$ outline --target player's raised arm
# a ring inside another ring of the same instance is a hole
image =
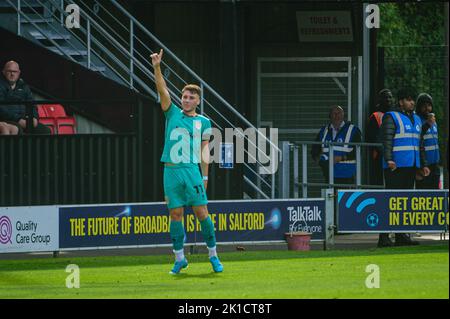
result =
[[[162,58],[163,52],[162,48],[159,53],[155,53],[150,56],[152,60],[152,65],[153,65],[156,84],[156,87],[158,92],[160,96],[161,107],[163,111],[167,111],[171,104],[171,99],[164,79],[161,70],[161,66],[160,66]]]

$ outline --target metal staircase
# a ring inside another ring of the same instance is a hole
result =
[[[164,49],[164,75],[173,101],[177,103],[184,85],[188,83],[198,83],[202,89],[203,94],[200,106],[200,112],[212,120],[214,127],[221,130],[224,138],[225,128],[239,129],[256,128],[201,78],[183,62],[115,0],[110,0],[106,9],[105,2],[76,0],[77,1],[55,0],[0,0],[0,7],[14,9],[14,14],[0,14],[0,26],[45,47],[49,50],[132,89],[159,99],[154,89],[154,78],[150,55],[161,48]],[[258,131],[257,135],[268,151],[269,155],[261,154],[255,157],[247,151],[252,148],[259,149],[259,145],[245,135],[238,132],[236,138],[244,141],[249,146],[245,150],[246,156],[244,181],[254,190],[258,198],[275,198],[275,174],[266,174],[267,161],[281,161],[281,153],[276,144]],[[74,12],[66,9],[71,4],[77,4],[80,14],[79,27],[67,28],[66,21]]]
[[[3,14],[0,20],[0,26],[13,32],[64,57],[89,69],[99,73],[122,84],[127,84],[116,73],[113,69],[108,67],[103,58],[88,48],[82,34],[73,32],[65,26],[65,11],[61,8],[65,8],[63,1],[33,0],[0,0],[0,8],[8,6],[16,11],[16,14]],[[58,8],[56,5],[58,1]]]

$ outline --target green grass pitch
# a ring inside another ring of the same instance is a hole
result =
[[[0,260],[0,298],[149,298],[153,299],[168,298],[174,299],[217,298],[229,299],[242,298],[289,298],[449,298],[449,256],[448,245],[431,245],[425,246],[362,250],[311,251],[307,252],[291,251],[250,251],[221,253],[220,257],[225,269],[223,273],[217,274],[213,273],[206,254],[187,255],[190,267],[177,276],[168,274],[173,262],[173,256],[169,254],[161,256],[120,256],[110,257],[38,258],[19,260]],[[66,288],[66,279],[70,274],[65,271],[68,264],[75,264],[79,266],[80,274],[80,288]],[[380,288],[366,288],[366,278],[371,274],[365,271],[369,264],[379,265],[380,274]]]

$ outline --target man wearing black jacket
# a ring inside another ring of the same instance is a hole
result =
[[[438,128],[433,110],[433,99],[428,93],[422,93],[417,97],[416,112],[422,120],[422,128],[421,137],[424,141],[424,148],[426,159],[430,173],[427,177],[421,175],[419,171],[416,175],[416,189],[439,189],[440,177],[440,155],[438,135]]]
[[[20,130],[26,130],[26,107],[19,102],[33,100],[33,96],[29,87],[20,76],[21,71],[18,63],[14,61],[8,61],[3,68],[3,78],[0,77],[0,101],[11,102],[18,102],[18,105],[0,105],[0,121],[17,126]],[[33,123],[31,132],[24,131],[27,133],[36,134],[50,134],[51,132],[49,128],[42,124],[38,123],[38,113],[35,105],[33,108]]]
[[[385,189],[414,189],[416,171],[420,170],[422,175],[428,176],[430,172],[426,162],[425,153],[422,147],[423,141],[420,136],[422,123],[419,117],[414,113],[415,99],[415,92],[411,89],[401,89],[398,93],[398,109],[388,112],[384,115],[381,130],[381,141],[383,144],[383,161],[385,184]],[[395,245],[399,246],[404,245],[416,245],[419,243],[414,241],[406,234],[399,233],[395,235]],[[381,234],[378,244],[379,247],[393,246],[387,234]]]
[[[384,114],[389,111],[394,107],[394,100],[392,92],[388,89],[382,89],[378,94],[378,102],[373,113],[369,117],[369,119],[366,131],[366,142],[371,143],[379,143],[380,134],[380,130]],[[382,156],[382,152],[381,148],[375,147],[369,148],[370,152],[371,162],[371,174],[369,174],[369,180],[371,185],[384,185],[383,169]]]

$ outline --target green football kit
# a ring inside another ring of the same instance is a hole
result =
[[[202,115],[190,116],[185,115],[182,110],[172,103],[167,111],[164,112],[166,118],[165,139],[165,143],[161,161],[167,164],[164,168],[164,188],[165,198],[169,209],[186,206],[195,206],[206,205],[208,202],[203,180],[199,164],[201,164],[201,141],[209,141],[211,133],[211,121]]]

